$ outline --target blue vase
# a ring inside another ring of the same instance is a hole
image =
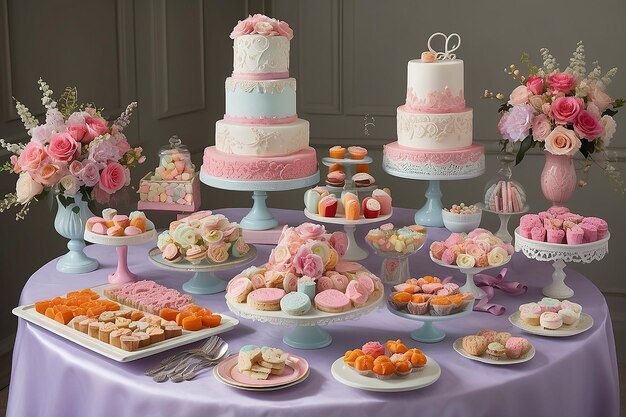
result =
[[[83,201],[81,193],[77,193],[73,198],[73,202],[64,207],[57,196],[57,200],[58,208],[54,223],[56,231],[62,236],[70,240],[67,245],[69,252],[58,259],[56,266],[57,270],[64,273],[84,273],[94,271],[99,267],[98,261],[87,256],[83,251],[85,247],[84,234],[87,220],[94,215],[89,209],[86,201]]]

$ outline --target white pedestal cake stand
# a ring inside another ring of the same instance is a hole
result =
[[[152,249],[148,252],[148,257],[152,263],[162,268],[175,271],[186,271],[195,272],[192,278],[181,286],[185,292],[195,294],[214,294],[224,291],[227,285],[226,281],[216,276],[214,272],[228,270],[243,266],[254,260],[257,255],[256,249],[253,245],[249,245],[250,249],[246,254],[241,257],[237,258],[232,257],[225,262],[218,264],[209,263],[206,259],[197,264],[193,264],[186,260],[174,263],[168,262],[163,259],[161,251],[156,247]]]
[[[251,230],[268,230],[276,227],[279,223],[272,215],[269,211],[266,204],[267,192],[276,191],[283,191],[303,188],[318,184],[320,177],[319,170],[316,174],[304,178],[289,180],[258,181],[244,180],[233,180],[215,177],[208,175],[201,168],[200,178],[201,182],[212,187],[226,190],[243,191],[252,191],[254,203],[249,213],[241,220],[240,224],[244,229]]]
[[[552,275],[552,283],[543,288],[542,292],[546,296],[558,299],[570,298],[574,295],[574,291],[564,283],[566,276],[564,269],[567,263],[590,263],[594,261],[602,260],[608,252],[608,242],[610,238],[610,233],[604,238],[595,242],[577,245],[558,244],[536,241],[522,237],[519,233],[519,227],[515,231],[515,250],[523,253],[526,257],[540,261],[553,262],[554,271]]]
[[[432,257],[432,252],[431,255],[431,260],[438,265],[449,268],[458,270],[466,275],[466,282],[463,286],[459,288],[459,291],[465,293],[472,293],[476,299],[480,299],[484,297],[486,293],[476,285],[473,278],[475,274],[477,274],[489,269],[500,267],[502,267],[511,260],[511,256],[504,264],[497,266],[479,267],[467,268],[463,268],[456,265],[449,265],[442,262]]]
[[[514,212],[506,213],[497,211],[493,211],[486,208],[484,204],[477,205],[485,212],[498,215],[500,220],[500,226],[498,230],[494,235],[507,243],[511,243],[513,239],[512,235],[508,232],[508,225],[509,221],[512,216],[525,214],[529,210],[529,206],[527,204],[520,212]]]
[[[346,253],[342,256],[342,260],[351,261],[356,261],[365,259],[369,256],[369,252],[359,246],[355,238],[354,233],[357,226],[382,222],[389,219],[393,213],[375,218],[365,218],[361,215],[360,220],[348,220],[342,217],[326,217],[311,213],[305,209],[304,213],[306,217],[317,222],[323,223],[344,225],[343,226],[348,239],[348,247]]]
[[[151,229],[141,234],[133,236],[111,236],[95,234],[88,230],[85,230],[84,239],[89,242],[107,246],[115,246],[118,258],[118,264],[115,272],[109,274],[108,281],[112,284],[120,284],[137,281],[138,277],[129,270],[127,260],[128,246],[139,245],[149,242],[155,238],[156,234],[155,230]]]
[[[460,175],[454,174],[450,175],[436,174],[438,175],[410,173],[391,169],[383,164],[383,170],[390,175],[402,178],[417,180],[425,180],[429,181],[429,185],[425,194],[426,202],[423,207],[418,210],[415,215],[415,223],[426,226],[437,227],[444,227],[442,216],[443,205],[441,200],[442,194],[440,185],[440,181],[445,180],[461,180],[474,178],[482,175],[485,171],[484,166],[483,168],[470,173]]]
[[[329,192],[338,193],[340,194],[344,190],[357,193],[360,192],[371,192],[378,187],[374,185],[366,187],[356,187],[351,179],[355,173],[356,165],[372,164],[373,160],[370,156],[365,156],[363,160],[349,159],[339,159],[327,157],[322,158],[322,162],[325,166],[330,167],[337,164],[342,166],[345,174],[345,182],[343,187],[326,186]]]
[[[235,315],[250,320],[283,326],[296,326],[294,330],[286,334],[283,338],[284,343],[296,349],[319,349],[332,344],[332,336],[319,326],[341,321],[357,319],[373,311],[381,305],[385,295],[381,292],[378,298],[359,308],[355,308],[341,313],[329,313],[318,310],[313,306],[307,314],[300,316],[289,315],[281,311],[263,311],[257,310],[245,303],[238,303],[227,300],[228,307]]]

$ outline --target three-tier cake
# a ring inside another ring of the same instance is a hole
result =
[[[296,80],[289,77],[289,50],[293,32],[287,23],[262,15],[253,15],[238,23],[230,36],[234,41],[233,74],[225,81],[225,94],[226,102],[224,119],[216,122],[215,145],[205,149],[202,169],[204,174],[216,178],[241,181],[267,181],[290,180],[311,177],[317,173],[318,168],[315,150],[309,146],[309,122],[296,117]]]

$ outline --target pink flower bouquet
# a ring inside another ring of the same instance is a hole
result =
[[[584,52],[584,45],[579,42],[568,67],[562,71],[555,59],[546,48],[541,49],[544,66],[538,67],[532,64],[527,54],[522,54],[522,62],[528,66],[528,74],[523,76],[514,64],[504,70],[521,84],[510,93],[508,98],[503,94],[485,90],[483,98],[493,98],[501,101],[498,129],[505,149],[511,145],[518,145],[516,164],[520,163],[528,150],[538,145],[542,149],[554,155],[573,155],[580,152],[587,161],[584,168],[585,173],[589,170],[592,161],[600,165],[608,176],[623,186],[619,174],[610,163],[607,151],[616,130],[616,123],[613,117],[624,103],[623,99],[610,97],[605,90],[618,69],[614,67],[603,75],[600,67],[596,61],[592,70],[587,73]]]
[[[9,143],[0,138],[0,146],[13,154],[8,162],[1,166],[0,170],[19,174],[15,192],[6,195],[0,202],[0,212],[14,206],[22,205],[16,218],[23,219],[32,201],[40,199],[51,191],[57,192],[61,202],[65,205],[79,192],[86,200],[95,200],[101,203],[107,203],[111,195],[130,184],[130,169],[146,160],[140,147],[132,148],[122,130],[130,123],[131,114],[137,103],[132,102],[111,126],[102,116],[99,110],[91,105],[77,105],[77,89],[68,87],[58,100],[52,99],[53,91],[41,78],[38,83],[43,94],[42,103],[46,109],[45,123],[41,125],[25,105],[16,100],[16,109],[31,139],[27,144]]]

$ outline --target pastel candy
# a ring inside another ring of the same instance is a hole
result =
[[[91,231],[96,234],[105,235],[107,234],[107,227],[105,224],[101,223],[97,223],[92,225]]]
[[[358,200],[350,199],[344,199],[344,204],[345,218],[348,220],[358,220],[360,217],[360,205]]]
[[[386,215],[391,213],[392,209],[392,199],[390,195],[383,190],[377,189],[372,192],[372,197],[379,202],[380,206],[380,215]]]
[[[361,307],[366,303],[369,296],[367,289],[356,280],[351,280],[346,289],[345,295],[351,300],[355,307]]]
[[[311,308],[311,302],[309,298],[306,294],[299,292],[291,292],[283,297],[280,302],[281,310],[288,314],[293,315],[302,315],[307,313]]]
[[[310,213],[314,214],[318,214],[318,205],[320,201],[320,194],[316,191],[312,189],[308,189],[304,194],[304,202],[306,210]]]
[[[141,229],[135,226],[127,226],[124,230],[124,235],[129,236],[133,236],[138,235],[143,233]]]

